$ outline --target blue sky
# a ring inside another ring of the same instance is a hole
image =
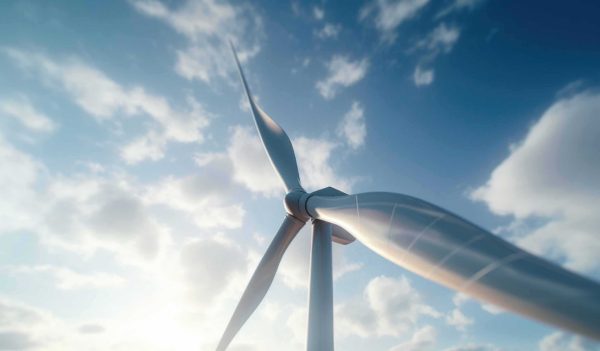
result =
[[[294,143],[304,186],[310,190],[332,185],[346,192],[385,190],[417,196],[453,211],[527,249],[585,275],[599,279],[600,225],[600,74],[600,4],[593,2],[464,0],[280,1],[142,0],[90,2],[14,0],[0,5],[0,350],[211,350],[216,344],[249,277],[284,216],[282,187],[266,158],[245,103],[226,39],[236,43],[252,89],[263,108],[284,127]],[[599,344],[476,302],[402,269],[356,243],[345,247],[334,246],[336,348],[340,350],[545,351],[599,350]],[[289,249],[269,294],[232,345],[232,350],[304,350],[310,232],[305,228]]]

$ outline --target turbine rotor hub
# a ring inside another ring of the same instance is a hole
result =
[[[311,217],[308,213],[306,209],[306,203],[309,196],[311,196],[302,190],[292,190],[291,192],[287,193],[284,199],[284,206],[287,213],[296,218],[304,222],[305,222]]]

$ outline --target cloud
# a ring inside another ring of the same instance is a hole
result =
[[[417,47],[423,48],[433,53],[441,52],[446,53],[450,52],[460,36],[460,30],[457,26],[449,25],[445,23],[441,23],[423,39],[422,39],[417,43]]]
[[[436,331],[432,326],[428,325],[419,329],[414,332],[412,338],[408,341],[395,346],[390,349],[390,351],[423,351],[432,350],[435,344],[436,338]]]
[[[306,189],[318,189],[330,186],[334,187],[346,192],[350,192],[354,180],[342,176],[336,171],[332,165],[332,159],[333,151],[340,145],[327,139],[302,137],[292,139],[292,143],[297,155],[302,183]]]
[[[46,344],[47,334],[46,328],[55,322],[46,312],[37,309],[19,302],[4,297],[0,297],[0,350],[23,350],[38,349]]]
[[[465,331],[467,327],[473,323],[473,319],[468,317],[464,315],[460,309],[454,308],[450,314],[446,316],[445,320],[447,324],[452,326],[456,328],[457,330],[461,331]]]
[[[346,141],[347,144],[353,149],[357,149],[364,145],[367,131],[364,115],[364,110],[362,106],[359,102],[355,101],[351,104],[351,108],[344,116],[337,128],[337,134]]]
[[[403,23],[413,18],[428,4],[429,0],[374,0],[365,5],[360,11],[359,16],[360,21],[364,21],[372,17],[376,28],[380,31],[382,40],[389,42],[393,42],[396,37],[396,29]]]
[[[0,100],[0,114],[14,118],[25,127],[36,132],[43,132],[47,133],[56,130],[56,123],[50,118],[36,109],[28,98],[24,96],[20,96],[16,98]]]
[[[434,70],[432,69],[423,69],[419,64],[415,69],[413,76],[413,80],[415,85],[419,87],[420,86],[424,86],[429,85],[433,82],[434,78]]]
[[[501,349],[492,345],[488,344],[475,344],[471,343],[471,344],[464,345],[451,347],[446,349],[443,350],[445,351],[501,351]]]
[[[313,9],[313,15],[316,20],[323,20],[325,16],[325,12],[323,8],[322,7],[314,6]]]
[[[270,162],[262,144],[256,132],[249,128],[245,128],[238,126],[232,128],[229,145],[227,148],[227,154],[232,163],[233,171],[233,179],[240,184],[244,185],[248,189],[253,192],[259,193],[265,196],[272,196],[282,194],[282,190],[281,181],[276,174]]]
[[[363,338],[375,336],[398,336],[407,333],[414,328],[421,317],[432,317],[437,318],[441,315],[433,308],[423,303],[419,294],[410,284],[408,280],[403,276],[399,278],[392,278],[384,276],[380,276],[371,280],[365,289],[362,296],[342,303],[336,306],[335,310],[336,318],[336,332],[342,335],[356,335]]]
[[[57,177],[50,183],[47,191],[44,195],[47,206],[43,214],[42,224],[33,230],[41,234],[45,244],[85,254],[91,254],[100,249],[104,249],[114,253],[119,253],[117,257],[127,263],[141,263],[155,260],[160,256],[169,236],[166,228],[155,220],[144,203],[143,189],[124,179],[106,177],[77,175],[69,178]]]
[[[62,290],[91,289],[96,289],[121,285],[126,281],[121,277],[114,274],[101,272],[87,273],[80,273],[68,268],[49,265],[37,265],[33,266],[11,266],[2,268],[12,274],[37,274],[41,273],[51,275],[56,281],[56,287]]]
[[[187,295],[191,300],[195,301],[204,306],[210,303],[229,288],[231,283],[236,279],[241,280],[248,267],[248,256],[240,247],[231,241],[219,236],[212,238],[191,240],[184,245],[180,253],[180,260],[187,289]]]
[[[144,88],[137,86],[125,88],[110,78],[103,72],[96,68],[86,64],[77,58],[70,58],[55,60],[37,52],[29,52],[16,49],[6,49],[5,53],[25,70],[34,72],[53,86],[57,85],[61,88],[85,111],[99,121],[115,119],[132,116],[145,116],[150,118],[153,123],[146,135],[124,147],[121,156],[129,163],[134,163],[147,159],[156,160],[162,158],[164,154],[164,149],[168,141],[187,143],[195,142],[200,143],[204,140],[203,130],[210,124],[210,116],[194,98],[188,96],[186,109],[176,109],[163,97],[147,93]]]
[[[0,139],[0,171],[0,190],[3,195],[3,200],[0,204],[0,232],[30,231],[39,235],[44,244],[65,249],[83,254],[90,254],[99,249],[106,249],[116,253],[121,253],[120,258],[127,261],[152,260],[160,255],[162,245],[168,238],[167,230],[151,216],[143,201],[144,189],[121,176],[103,176],[96,174],[76,174],[69,177],[50,174],[43,165],[29,155],[18,150]]]
[[[349,57],[340,55],[334,55],[328,63],[326,64],[328,72],[327,77],[317,82],[316,87],[322,97],[328,100],[333,99],[337,94],[340,88],[352,86],[364,78],[366,74],[369,64],[367,59],[357,60],[351,60]]]
[[[492,212],[499,215],[511,215],[518,220],[542,218],[546,223],[534,229],[512,237],[518,244],[538,254],[564,262],[570,268],[584,272],[591,272],[600,269],[597,254],[600,250],[600,242],[597,238],[597,229],[600,225],[600,161],[599,157],[600,141],[597,136],[600,131],[600,93],[584,92],[568,98],[556,101],[535,123],[521,142],[512,146],[509,156],[494,169],[486,183],[471,192],[472,199],[486,203]]]
[[[459,12],[465,10],[472,10],[484,2],[486,0],[454,0],[447,6],[437,13],[436,19],[438,19],[453,13]]]
[[[168,177],[157,183],[147,187],[145,199],[148,204],[163,205],[184,212],[199,228],[215,228],[232,229],[241,227],[245,215],[245,211],[238,198],[237,190],[231,176],[233,172],[231,163],[225,155],[216,154],[205,160],[200,169],[196,171],[194,175],[177,178],[173,177]]]
[[[426,66],[431,66],[437,57],[442,54],[449,54],[460,37],[460,28],[454,25],[448,25],[442,22],[423,38],[416,43],[412,50],[421,52],[421,56],[413,74],[413,81],[417,87],[431,84],[434,80],[434,71],[432,68],[426,69],[422,67]]]
[[[583,338],[578,336],[570,336],[562,332],[555,332],[544,337],[539,343],[539,351],[591,351],[598,350],[598,345],[594,342]]]
[[[35,225],[37,218],[36,214],[40,212],[43,204],[38,201],[38,189],[41,176],[45,171],[43,165],[29,155],[20,151],[4,140],[0,134],[0,192],[2,195],[2,201],[0,201],[0,233],[15,231]]]
[[[316,31],[315,30],[315,34],[318,38],[322,39],[326,39],[330,38],[334,39],[337,38],[342,29],[342,26],[338,24],[326,23],[320,30]]]
[[[175,8],[170,8],[162,2],[155,0],[131,0],[130,2],[137,11],[147,16],[159,19],[167,24],[187,39],[187,47],[176,51],[177,60],[175,67],[176,72],[187,79],[196,79],[208,83],[217,77],[226,78],[234,68],[231,58],[231,52],[228,46],[227,39],[234,41],[238,47],[240,59],[244,61],[258,53],[260,49],[260,40],[262,36],[262,19],[251,6],[246,4],[234,6],[228,2],[209,0],[187,0]]]

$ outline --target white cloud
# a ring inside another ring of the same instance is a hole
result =
[[[354,180],[342,176],[335,170],[332,164],[332,159],[333,151],[340,145],[327,139],[299,137],[292,140],[298,161],[300,174],[303,186],[308,190],[312,189],[315,190],[329,186],[334,187],[346,192],[350,192]]]
[[[42,205],[37,196],[37,193],[41,176],[45,171],[43,165],[29,155],[20,151],[4,140],[0,134],[0,194],[2,194],[2,201],[0,201],[0,233],[14,231],[35,225],[37,218],[36,214],[41,211]]]
[[[238,127],[233,127],[229,145],[227,149],[227,153],[232,163],[233,171],[233,179],[237,182],[243,185],[253,192],[260,193],[265,196],[270,196],[282,194],[283,188],[280,180],[276,174],[270,162],[262,144],[256,132],[248,128]]]
[[[188,79],[197,79],[208,83],[216,77],[226,78],[234,68],[231,58],[231,52],[228,46],[227,39],[233,40],[237,44],[241,61],[259,53],[260,47],[259,41],[262,36],[262,20],[253,8],[248,5],[239,5],[235,6],[225,1],[203,0],[187,0],[176,8],[170,8],[162,2],[155,0],[130,0],[136,10],[145,15],[162,20],[188,40],[188,46],[182,50],[177,50],[177,62],[175,66],[176,72]]]
[[[597,351],[598,347],[597,343],[578,336],[570,336],[562,332],[555,332],[544,337],[539,343],[539,350],[542,351]]]
[[[450,52],[458,40],[460,36],[460,30],[457,26],[447,25],[445,23],[441,23],[430,33],[423,39],[418,42],[417,46],[428,50],[432,53],[436,53],[440,51],[444,53]]]
[[[316,20],[323,20],[325,15],[325,12],[323,8],[321,7],[316,6],[314,7],[313,8],[313,15]]]
[[[415,85],[418,86],[424,86],[428,85],[432,83],[434,79],[434,70],[432,69],[423,69],[419,64],[415,69],[413,76],[413,80]]]
[[[366,18],[374,17],[374,23],[376,28],[381,32],[382,40],[392,42],[395,40],[396,36],[395,30],[403,23],[413,18],[428,4],[429,0],[374,0],[363,7],[360,12],[359,17],[361,21],[368,19]]]
[[[437,318],[441,315],[431,307],[423,303],[419,294],[410,284],[408,280],[403,276],[399,278],[392,278],[380,276],[371,280],[363,292],[363,296],[337,305],[335,309],[336,319],[336,332],[342,335],[354,335],[362,337],[381,336],[385,335],[394,336],[403,335],[414,329],[420,318],[425,316]]]
[[[390,351],[423,351],[432,350],[435,344],[436,338],[436,331],[432,326],[428,325],[419,329],[414,332],[412,338],[408,341],[395,346],[390,349]]]
[[[128,163],[134,163],[146,159],[157,159],[162,158],[167,141],[172,141],[188,143],[193,142],[201,143],[204,139],[203,131],[209,124],[210,118],[201,105],[194,99],[189,97],[187,101],[187,108],[183,110],[173,108],[165,98],[147,93],[142,87],[136,86],[125,88],[109,78],[106,74],[94,67],[88,65],[76,58],[69,58],[58,61],[36,52],[27,52],[15,49],[5,49],[6,54],[23,68],[41,74],[42,79],[48,81],[53,85],[57,84],[66,91],[81,108],[100,121],[119,118],[123,116],[148,116],[154,123],[147,135],[134,141],[123,149],[122,155]]]
[[[461,331],[465,331],[467,327],[473,323],[473,319],[468,317],[464,315],[460,309],[454,308],[450,314],[446,316],[445,320],[447,324],[452,326],[456,328],[457,330]]]
[[[597,229],[600,225],[600,164],[599,153],[595,151],[600,149],[600,118],[600,94],[588,92],[555,102],[530,129],[525,139],[512,147],[510,155],[495,168],[487,182],[471,193],[473,199],[485,202],[492,212],[501,215],[511,215],[518,219],[543,217],[547,222],[539,228],[514,238],[521,245],[539,254],[558,260],[564,260],[567,266],[579,271],[591,272],[600,268],[597,255],[600,250],[600,241],[597,237]]]
[[[472,343],[464,345],[451,347],[446,349],[443,350],[445,351],[501,351],[501,349],[492,345],[488,344],[475,344]]]
[[[5,350],[32,350],[49,349],[51,345],[59,335],[56,332],[56,321],[46,312],[14,300],[9,299],[5,297],[0,297],[0,349]],[[49,338],[52,334],[53,338]]]
[[[53,277],[56,281],[56,287],[61,290],[94,289],[121,285],[125,282],[124,278],[114,274],[102,272],[86,273],[77,272],[69,268],[49,265],[37,265],[33,266],[11,266],[2,268],[12,274],[34,274],[38,273],[47,274]]]
[[[316,87],[322,97],[328,100],[334,98],[338,92],[340,88],[352,86],[365,77],[369,65],[367,59],[357,60],[353,61],[348,56],[334,55],[328,63],[326,64],[328,72],[327,77],[317,82]]]
[[[422,39],[417,42],[413,49],[414,50],[422,51],[422,56],[419,60],[419,62],[415,68],[413,75],[413,81],[417,87],[431,84],[434,80],[434,70],[430,68],[428,69],[423,68],[423,66],[430,66],[440,54],[449,54],[460,37],[460,28],[453,25],[446,25],[445,23],[441,23]]]
[[[38,111],[33,105],[29,99],[24,96],[20,96],[17,98],[0,100],[0,114],[14,118],[20,122],[24,127],[37,132],[51,132],[56,129],[56,124],[47,116],[43,113]]]
[[[459,12],[465,10],[472,10],[486,0],[455,0],[450,4],[444,8],[436,15],[436,19],[446,16],[452,13]]]
[[[148,187],[146,198],[147,203],[152,204],[164,205],[183,212],[200,228],[218,228],[231,229],[241,227],[245,214],[245,210],[235,195],[236,190],[231,178],[232,168],[230,161],[223,155],[213,155],[200,169],[196,171],[194,175],[180,178],[169,177],[153,185]]]
[[[363,107],[359,102],[355,101],[351,104],[351,108],[344,116],[337,129],[338,136],[342,137],[349,146],[353,149],[357,149],[364,145],[365,139],[367,133]]]
[[[107,178],[77,175],[71,178],[57,177],[51,183],[43,196],[47,206],[43,214],[42,223],[38,228],[32,228],[41,234],[45,244],[62,248],[83,254],[91,254],[100,249],[104,249],[117,254],[118,259],[128,263],[144,263],[153,261],[160,257],[169,237],[166,228],[155,220],[144,203],[143,189],[122,178]]]
[[[233,242],[222,237],[217,236],[213,238],[191,240],[184,245],[180,253],[180,262],[183,270],[183,274],[186,284],[188,298],[204,306],[208,305],[227,290],[235,280],[242,280],[248,266],[248,255],[237,245]]]
[[[334,39],[337,38],[342,29],[342,26],[338,24],[326,23],[320,30],[316,31],[315,32],[316,36],[321,39],[326,39],[330,38]]]

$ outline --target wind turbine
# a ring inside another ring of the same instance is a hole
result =
[[[312,237],[307,347],[308,351],[333,351],[332,240],[342,244],[348,244],[356,239],[378,254],[406,269],[452,289],[527,317],[595,339],[600,341],[600,284],[527,252],[451,212],[420,199],[406,195],[382,192],[374,192],[349,195],[330,187],[307,194],[301,185],[293,147],[284,130],[258,106],[251,93],[235,50],[231,43],[232,50],[260,137],[272,164],[283,183],[287,193],[284,200],[286,215],[281,226],[253,274],[235,310],[217,347],[217,351],[225,351],[233,338],[260,303],[269,289],[283,255],[291,242],[308,220],[312,221]]]

